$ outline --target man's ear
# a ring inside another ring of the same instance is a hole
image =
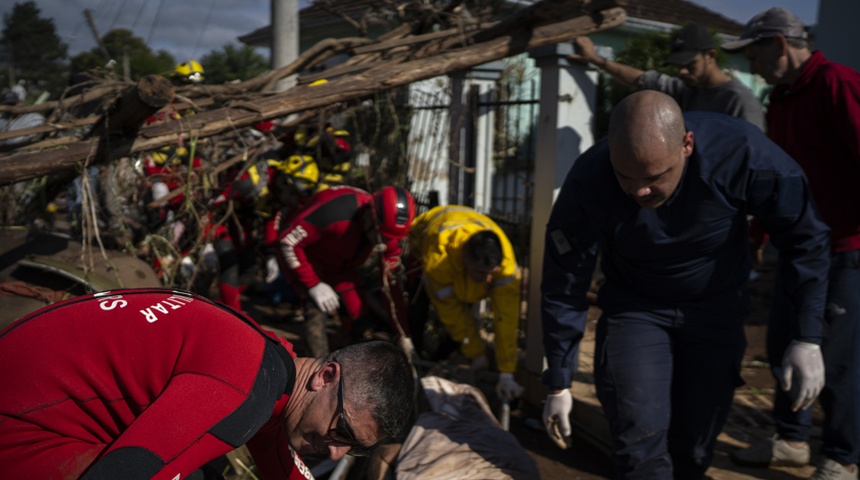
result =
[[[777,48],[779,57],[787,55],[789,48],[787,40],[783,35],[778,34],[773,38],[775,39],[773,43],[775,48]]]
[[[689,157],[693,153],[694,147],[694,133],[691,131],[687,131],[685,134],[683,144],[683,153],[685,157]]]
[[[310,379],[309,386],[312,391],[319,391],[329,384],[338,381],[341,369],[339,364],[335,362],[327,362],[314,373]]]
[[[715,68],[719,69],[720,66],[717,60],[717,49],[711,49],[706,51],[704,55],[705,61],[706,59],[706,64]]]

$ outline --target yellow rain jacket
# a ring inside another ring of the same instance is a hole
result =
[[[520,308],[520,272],[509,240],[499,226],[488,217],[464,206],[439,206],[417,217],[413,222],[409,238],[410,251],[422,261],[426,281],[425,288],[443,324],[451,337],[460,344],[462,353],[469,359],[477,358],[485,354],[485,347],[472,314],[471,305],[489,296],[492,304],[497,365],[500,372],[514,372],[516,368],[517,352],[517,332]],[[466,272],[462,258],[462,251],[468,239],[474,234],[485,230],[493,230],[500,239],[503,252],[503,259],[499,270],[493,276],[489,287],[470,278]]]

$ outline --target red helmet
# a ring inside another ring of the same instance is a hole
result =
[[[415,215],[415,204],[412,195],[406,190],[399,187],[387,186],[374,193],[374,205],[379,225],[380,233],[387,237],[397,239],[405,238],[408,234]]]

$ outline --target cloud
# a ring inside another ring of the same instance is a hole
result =
[[[85,9],[90,9],[99,34],[104,35],[113,28],[131,29],[134,35],[143,39],[154,51],[167,50],[179,62],[201,57],[212,50],[231,43],[238,44],[237,37],[269,24],[270,20],[270,0],[131,0],[123,1],[101,0],[35,0],[41,17],[53,20],[60,39],[68,45],[70,56],[95,48],[96,42],[83,14]],[[5,2],[0,11],[4,16],[10,14],[15,2]]]

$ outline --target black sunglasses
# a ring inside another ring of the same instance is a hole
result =
[[[339,438],[349,441],[343,442],[335,441],[339,443],[346,443],[351,446],[350,450],[346,454],[359,457],[369,455],[369,449],[360,445],[352,430],[348,425],[345,418],[343,388],[343,372],[341,368],[341,374],[339,379],[338,396],[338,405],[339,415],[335,432]],[[333,361],[338,362],[334,358]]]

